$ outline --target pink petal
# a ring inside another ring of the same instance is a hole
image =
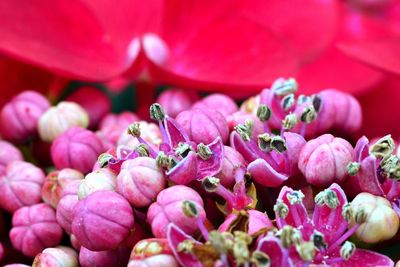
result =
[[[241,153],[247,162],[249,162],[253,161],[257,159],[257,155],[251,150],[247,144],[236,131],[233,131],[230,136],[230,143],[232,147],[240,153]]]
[[[357,175],[360,186],[362,190],[363,191],[368,192],[375,195],[382,196],[384,195],[384,193],[378,179],[377,175],[377,171],[376,158],[372,155],[362,160],[360,169],[358,175]]]
[[[372,251],[361,249],[356,249],[356,251],[354,255],[347,261],[335,265],[333,265],[338,267],[341,266],[361,266],[365,267],[370,266],[370,267],[377,266],[385,266],[389,267],[394,266],[394,262],[388,257],[384,255]]]
[[[204,160],[199,156],[197,156],[197,168],[198,170],[197,175],[197,179],[202,179],[207,176],[213,176],[220,172],[222,167],[224,152],[224,146],[220,137],[217,137],[213,142],[206,146],[208,146],[209,147],[213,154],[208,160]]]
[[[359,138],[354,149],[354,153],[353,160],[356,162],[360,162],[369,155],[368,147],[369,143],[369,141],[367,137],[365,136],[361,136],[363,137]]]
[[[270,257],[271,261],[271,267],[288,267],[293,266],[293,265],[290,259],[287,255],[287,251],[283,248],[280,242],[281,241],[271,234],[270,234],[258,241],[257,250],[258,250],[265,253]]]
[[[258,183],[267,187],[276,187],[282,184],[283,182],[287,180],[289,176],[287,174],[281,173],[280,173],[274,169],[273,168],[268,162],[263,159],[256,159],[256,160],[248,164],[247,170],[252,176],[254,180]]]
[[[166,13],[165,30],[162,36],[165,40],[170,50],[168,63],[164,66],[155,64],[151,65],[151,72],[157,81],[176,84],[183,87],[195,88],[229,90],[234,91],[243,87],[249,90],[259,90],[269,84],[278,76],[288,76],[294,74],[297,68],[297,61],[293,53],[284,40],[262,25],[244,16],[238,14],[237,10],[232,9],[231,4],[225,4],[223,0],[214,7],[215,1],[205,0],[189,1],[184,4],[167,4]]]
[[[202,267],[202,266],[201,262],[196,259],[193,255],[182,252],[179,252],[177,249],[178,245],[185,240],[191,240],[198,244],[200,244],[200,243],[190,236],[185,233],[173,223],[168,224],[167,235],[168,242],[176,258],[181,265],[185,266]]]
[[[46,2],[35,0],[27,2],[19,0],[15,1],[2,1],[0,5],[1,29],[0,49],[9,54],[22,60],[71,77],[92,80],[104,80],[117,75],[128,69],[137,55],[138,50],[132,50],[131,43],[146,26],[149,16],[156,4],[143,4],[139,1],[122,0],[117,3],[110,1],[89,1],[83,0],[68,2],[57,0]]]
[[[304,8],[304,1],[300,0],[284,1],[277,0],[261,1],[256,1],[245,1],[242,8],[246,15],[256,20],[260,23],[270,28],[275,32],[283,36],[288,40],[302,60],[308,62],[324,50],[332,41],[336,33],[339,16],[339,6],[337,1],[331,0],[324,1],[316,0],[307,1],[307,8]]]
[[[179,124],[172,118],[168,116],[167,115],[164,121],[165,128],[170,144],[173,148],[178,147],[178,144],[182,142],[184,143],[188,141],[189,141],[189,139],[187,135]]]
[[[352,58],[357,60],[370,66],[389,72],[400,75],[400,38],[395,39],[377,40],[367,42],[349,43],[342,43],[339,45],[339,49]]]
[[[183,159],[173,168],[169,170],[166,174],[168,177],[168,179],[177,184],[185,185],[196,179],[198,170],[197,167],[197,157],[195,153],[191,151],[192,152],[189,152],[187,156]]]

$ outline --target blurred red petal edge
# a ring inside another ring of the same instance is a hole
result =
[[[358,94],[370,90],[381,81],[383,77],[382,73],[376,70],[354,60],[341,53],[335,46],[331,46],[323,55],[314,62],[308,65],[303,66],[299,73],[296,77],[298,81],[300,90],[301,93],[306,94],[315,93],[323,89],[332,88],[354,94]]]
[[[4,57],[0,57],[0,81],[1,79],[0,88],[0,107],[4,104],[13,96],[22,91],[27,90],[35,90],[44,93],[47,91],[55,76],[44,70],[19,62],[9,58]]]
[[[341,51],[350,57],[361,62],[373,67],[398,75],[400,75],[400,37],[390,39],[380,40],[366,41],[354,43],[341,43],[337,46]]]
[[[120,36],[114,32],[108,32],[101,21],[96,16],[95,12],[81,1],[68,1],[58,0],[48,1],[34,0],[28,1],[17,0],[13,1],[0,1],[0,50],[22,61],[36,65],[69,77],[86,80],[106,80],[119,74],[129,68],[138,51],[130,51],[132,40],[128,44],[127,37],[123,46],[117,43]],[[110,11],[110,15],[118,16]],[[109,19],[113,22],[117,19]],[[131,36],[131,40],[136,36]]]
[[[169,50],[169,59],[165,65],[158,65],[154,62],[150,66],[150,74],[158,81],[191,88],[200,88],[208,90],[234,91],[243,89],[254,92],[263,88],[268,85],[278,77],[285,77],[294,75],[298,68],[298,60],[292,48],[281,38],[262,25],[243,16],[237,15],[218,17],[189,38],[183,39],[179,42],[171,42],[167,43]]]
[[[306,9],[304,6],[304,0],[293,0],[289,1],[275,0],[262,1],[256,0],[242,1],[241,12],[254,19],[260,23],[270,28],[271,30],[280,34],[291,43],[303,62],[309,62],[321,53],[333,40],[337,31],[339,19],[339,2],[335,0],[308,0]]]

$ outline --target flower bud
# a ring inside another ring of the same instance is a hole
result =
[[[60,246],[53,248],[47,248],[45,249],[35,257],[32,267],[50,267],[48,266],[55,267],[78,267],[78,256],[76,252],[72,249],[68,247]]]
[[[269,107],[263,104],[262,104],[258,106],[257,113],[257,117],[258,117],[260,121],[264,122],[269,120],[272,114],[272,112],[269,108]]]
[[[39,119],[42,115],[50,106],[50,104],[46,98],[39,93],[32,91],[24,91],[16,96],[9,102],[2,107],[0,114],[0,135],[5,139],[15,142],[24,142],[37,135],[37,124]]]
[[[54,140],[63,133],[69,129],[75,126],[86,128],[89,123],[89,117],[86,111],[82,107],[77,104],[72,102],[60,102],[57,106],[49,108],[40,118],[38,124],[38,128],[40,137],[43,141],[50,142]]]
[[[23,156],[19,149],[12,144],[6,141],[0,140],[0,174],[1,176],[4,172],[5,174],[7,164],[15,160],[23,161]]]
[[[392,208],[390,202],[384,198],[379,196],[375,196],[369,193],[364,192],[357,195],[354,199],[351,204],[355,212],[352,224],[361,223],[361,225],[356,232],[357,237],[362,241],[368,243],[374,243],[390,239],[397,233],[399,226],[399,219],[396,213]]]
[[[12,221],[13,226],[10,232],[10,239],[12,244],[16,249],[21,250],[24,255],[33,257],[47,247],[57,246],[61,241],[63,232],[61,227],[57,224],[55,213],[53,209],[49,205],[42,203],[43,204],[38,204],[28,207],[24,207],[16,211],[13,216]]]
[[[110,170],[106,168],[102,168],[92,172],[86,175],[86,176],[81,182],[77,193],[79,201],[80,200],[85,198],[89,195],[97,191],[103,190],[116,191],[116,175]]]
[[[94,267],[92,266],[101,267],[112,267],[110,266],[120,267],[127,266],[129,258],[130,249],[121,247],[113,250],[99,251],[92,251],[82,246],[79,253],[79,260],[80,266],[85,267]]]
[[[238,110],[238,108],[234,100],[228,96],[223,94],[212,94],[208,96],[207,96],[193,105],[191,109],[208,109],[217,110],[226,118]]]
[[[128,126],[128,127],[120,136],[117,142],[118,145],[124,145],[132,149],[134,149],[141,144],[137,138],[132,137],[132,135],[143,138],[152,148],[156,148],[162,142],[161,133],[159,127],[154,123],[150,123],[143,121],[138,121]]]
[[[139,241],[133,248],[131,253],[129,262],[127,267],[145,267],[149,266],[158,267],[178,267],[179,265],[177,261],[173,255],[171,250],[166,239],[151,238]]]
[[[113,145],[116,145],[120,137],[126,130],[129,125],[135,122],[140,120],[138,116],[131,112],[126,111],[119,114],[109,114],[103,118],[104,119],[100,122],[98,134],[104,138],[105,140]],[[131,140],[131,135],[130,138]]]
[[[182,111],[190,109],[191,106],[195,97],[194,95],[190,93],[191,91],[181,89],[177,89],[173,88],[174,89],[169,89],[162,92],[158,97],[156,101],[158,103],[163,107],[166,113],[170,116],[174,118]]]

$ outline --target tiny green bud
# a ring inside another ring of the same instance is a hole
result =
[[[252,253],[251,261],[255,266],[256,267],[270,267],[271,263],[270,257],[266,254],[263,252],[257,250]]]
[[[282,137],[277,135],[278,136],[273,136],[271,140],[271,149],[272,149],[280,153],[285,152],[287,149],[286,142]]]
[[[195,203],[189,200],[184,200],[182,203],[182,208],[184,215],[191,218],[199,216],[198,215],[198,211],[196,206]]]
[[[261,103],[257,109],[257,117],[258,117],[260,121],[264,122],[269,120],[272,114],[272,112],[269,107]]]
[[[164,120],[165,116],[165,113],[161,105],[157,103],[155,103],[150,106],[150,118],[153,120],[160,121]]]
[[[310,105],[303,110],[303,111],[300,117],[300,120],[303,122],[308,124],[314,121],[317,117],[317,113],[315,109],[314,110],[314,106]]]
[[[395,146],[394,140],[393,139],[390,134],[388,135],[387,135],[378,140],[375,144],[371,146],[370,151],[371,154],[378,158],[383,158],[384,156],[392,154],[394,150]]]
[[[278,200],[276,204],[274,206],[274,210],[278,217],[283,219],[286,218],[289,212],[288,206],[281,200]]]
[[[340,253],[340,255],[343,259],[348,260],[353,256],[356,250],[356,247],[353,242],[347,241],[341,246]]]
[[[288,111],[292,108],[295,103],[295,99],[294,94],[290,94],[285,96],[284,96],[282,100],[281,101],[281,106],[283,109],[283,110],[287,112]]]
[[[219,185],[220,181],[221,180],[215,177],[207,176],[202,181],[203,188],[208,192],[215,192],[217,189]]]
[[[354,176],[358,174],[360,168],[360,164],[357,162],[350,162],[347,166],[347,172],[350,176]]]
[[[111,154],[107,153],[103,153],[99,155],[98,160],[100,167],[103,168],[107,166],[109,162],[113,157]]]
[[[138,122],[136,122],[128,126],[127,133],[137,138],[140,137],[141,133],[140,127],[140,123]]]
[[[213,153],[210,148],[202,143],[200,143],[197,147],[197,152],[200,157],[204,160],[206,160],[210,159],[213,154]]]
[[[290,130],[294,128],[298,123],[298,119],[296,115],[292,113],[286,115],[284,119],[282,121],[283,128],[286,130]]]

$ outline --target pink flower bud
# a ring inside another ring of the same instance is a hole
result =
[[[16,142],[23,142],[32,137],[37,135],[37,123],[40,117],[50,106],[50,104],[46,98],[39,93],[32,91],[25,91],[16,96],[2,108],[0,115],[0,133],[3,138]]]
[[[160,238],[165,238],[167,233],[168,224],[172,222],[189,234],[194,233],[198,228],[196,223],[196,219],[199,218],[204,222],[206,215],[203,206],[203,200],[197,192],[186,186],[180,185],[176,185],[163,190],[158,194],[157,199],[148,209],[147,218],[148,221],[151,225],[154,236]],[[185,201],[190,201],[194,203],[198,212],[198,217],[189,217],[184,214],[183,209],[183,205]]]
[[[155,199],[158,193],[166,187],[166,180],[164,177],[163,173],[158,166],[155,159],[147,157],[139,157],[134,159],[125,161],[122,165],[121,170],[117,178],[117,191],[122,195],[135,207],[145,207],[151,204]]]
[[[57,221],[62,228],[69,234],[72,232],[72,222],[74,215],[74,209],[77,204],[79,201],[78,196],[75,194],[68,194],[70,195],[63,196],[60,200],[57,207],[56,212],[56,217]]]
[[[160,239],[153,238],[149,239],[142,240],[136,244],[132,251],[129,262],[128,267],[145,267],[149,266],[156,267],[178,267],[179,265],[177,261],[173,255],[171,250],[168,244],[168,240],[159,238]]]
[[[74,180],[80,180],[84,178],[83,174],[76,170],[67,168],[59,171],[54,171],[48,174],[45,180],[41,190],[42,198],[44,202],[50,205],[54,208],[56,208],[59,201],[60,201],[62,192],[66,185],[70,182]]]
[[[20,264],[16,263],[14,264],[9,264],[2,266],[5,267],[32,267],[30,265]]]
[[[309,183],[316,186],[326,186],[335,182],[342,183],[347,176],[347,166],[352,160],[353,149],[350,143],[341,138],[337,138],[329,134],[325,134],[317,138],[309,141],[308,141],[302,149],[300,153],[298,166],[300,170],[306,178]]]
[[[5,253],[4,248],[4,247],[2,243],[0,243],[0,260],[1,262],[4,256],[4,251]]]
[[[47,248],[45,249],[35,257],[32,267],[78,267],[78,256],[76,252],[72,248],[61,246],[53,248]]]
[[[13,246],[27,256],[33,257],[47,247],[55,246],[59,244],[62,238],[63,231],[56,221],[55,211],[47,204],[41,203],[43,204],[38,204],[28,207],[21,208],[14,213],[12,220],[12,224],[13,226],[10,232],[10,239]]]
[[[72,224],[72,232],[81,244],[83,246],[88,249],[95,251],[99,251],[116,249],[127,237],[131,228],[134,226],[134,222],[133,211],[128,201],[118,194],[112,191],[97,191],[80,201],[75,207],[74,212],[74,216]]]
[[[58,137],[53,143],[51,147],[51,156],[56,168],[60,169],[67,168],[73,168],[85,174],[91,171],[100,154],[103,152],[103,147],[101,142],[97,136],[92,132],[83,128],[73,127]]]
[[[235,176],[238,170],[244,169],[243,168],[247,165],[245,160],[241,154],[239,152],[232,148],[228,146],[224,146],[224,156],[222,164],[222,168],[220,172],[215,176],[220,179],[221,184],[226,187],[231,188],[235,183]]]
[[[351,203],[354,212],[362,211],[365,215],[366,219],[365,220],[356,231],[356,236],[362,241],[368,243],[376,243],[381,241],[388,240],[395,236],[399,228],[399,218],[396,213],[392,208],[392,206],[388,200],[382,197],[373,195],[369,193],[364,192],[357,195]],[[354,220],[351,224],[355,224]]]
[[[21,152],[15,146],[10,143],[6,141],[0,140],[0,174],[1,176],[5,172],[7,164],[11,162],[11,161],[18,160],[22,161],[23,160],[23,156]]]
[[[35,166],[29,163],[21,161],[13,161],[7,165],[5,174],[0,176],[0,206],[7,211],[11,213],[24,206],[32,205],[41,202],[41,188],[45,178],[43,171]]]
[[[74,102],[66,102],[61,102],[56,106],[49,108],[40,118],[38,124],[38,128],[40,137],[43,141],[50,142],[54,140],[63,133],[69,129],[75,126],[86,128],[89,123],[89,118],[87,113],[82,107],[75,103]]]
[[[184,111],[179,114],[176,118],[176,120],[182,127],[188,135],[189,139],[197,143],[201,143],[208,144],[214,141],[217,137],[221,137],[223,143],[226,143],[229,133],[229,129],[226,121],[223,115],[217,111],[212,109],[191,109],[193,110]]]
[[[106,168],[102,168],[98,170],[90,173],[89,173],[81,183],[77,193],[80,200],[97,191],[106,190],[115,191],[116,187],[116,175],[110,169]]]
[[[96,127],[100,121],[106,114],[110,112],[111,108],[111,101],[105,93],[100,90],[90,86],[85,86],[80,88],[69,96],[67,97],[66,101],[74,102],[78,104],[85,109],[89,116],[89,127],[92,128]]]
[[[154,150],[156,148],[161,144],[162,140],[162,136],[159,127],[154,123],[149,123],[144,121],[140,121],[140,130],[141,134],[140,137],[144,139],[149,145],[153,147]],[[137,138],[135,138],[130,134],[127,131],[127,127],[122,133],[119,139],[118,140],[118,145],[123,145],[133,149],[137,147],[140,143]]]
[[[180,89],[170,89],[165,91],[160,94],[156,101],[158,103],[163,107],[165,112],[170,116],[174,118],[181,112],[190,108],[195,98],[193,91],[191,91]]]
[[[219,112],[226,118],[230,115],[237,111],[238,111],[238,107],[234,101],[233,99],[226,95],[222,94],[211,94],[194,104],[192,108],[209,109],[216,110]]]
[[[124,267],[128,264],[129,256],[130,251],[126,248],[119,248],[114,250],[98,251],[92,251],[84,247],[82,247],[79,254],[79,262],[82,267],[91,267],[95,266],[98,267]]]
[[[126,111],[120,114],[109,114],[103,118],[103,119],[100,123],[99,127],[99,131],[104,138],[114,145],[116,145],[118,140],[123,132],[127,132],[126,131],[129,125],[140,120],[137,115],[128,111]]]
[[[274,227],[271,221],[266,214],[256,210],[247,210],[249,211],[244,211],[232,213],[228,215],[224,222],[222,223],[218,229],[221,233],[222,232],[230,231],[232,226],[239,221],[240,217],[248,222],[247,231],[248,235],[252,235],[262,231],[266,231]]]

